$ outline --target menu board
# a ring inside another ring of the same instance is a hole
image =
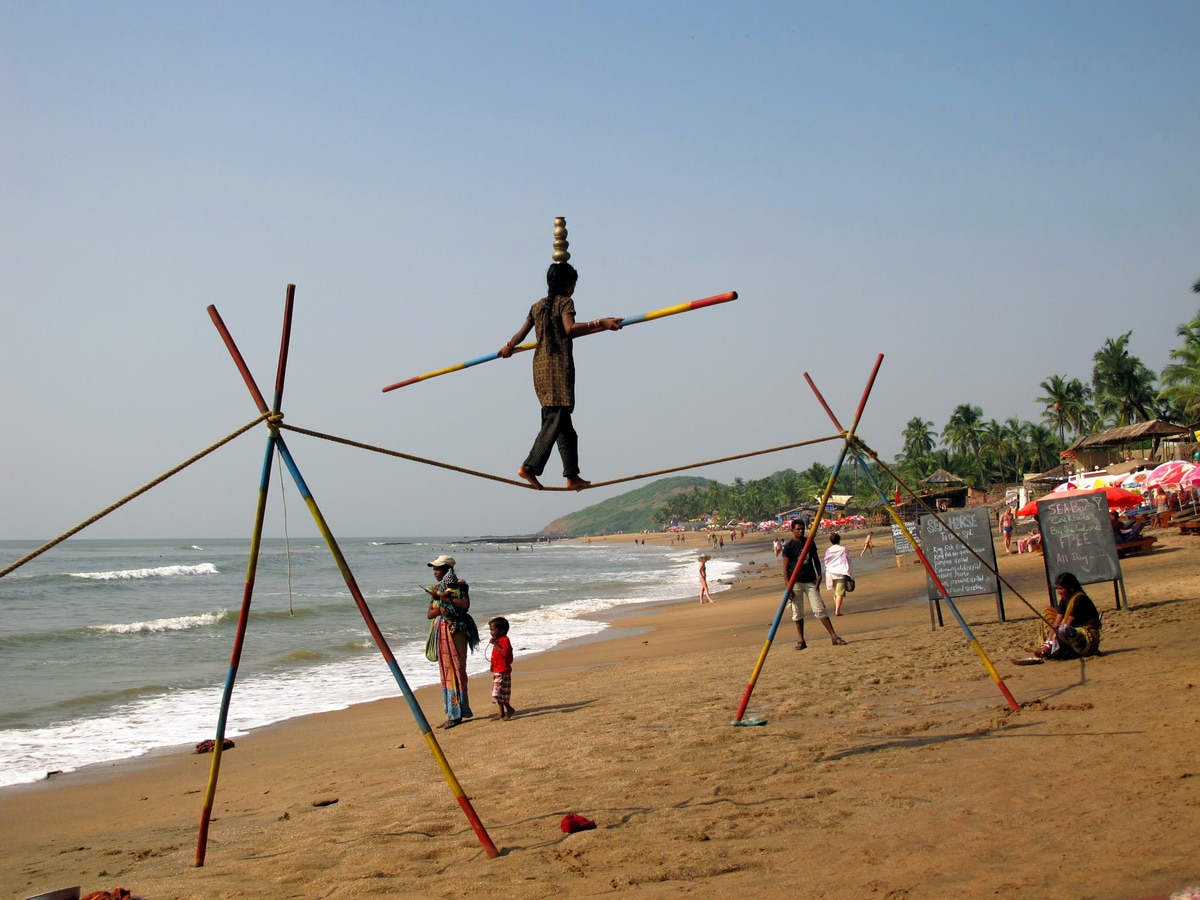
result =
[[[1048,584],[1052,584],[1060,573],[1069,572],[1077,577],[1082,585],[1121,579],[1121,571],[1110,520],[1108,501],[1102,490],[1075,496],[1069,495],[1042,499],[1037,502],[1037,518],[1042,536]]]
[[[891,524],[894,552],[897,556],[904,554],[915,552],[915,549],[908,540],[898,524],[894,522]],[[905,522],[904,525],[919,543],[920,539],[918,532],[918,524],[915,520],[911,522]]]
[[[995,552],[991,527],[991,512],[986,506],[974,509],[955,510],[941,513],[938,518],[930,515],[921,517],[921,541],[923,550],[949,596],[956,597],[998,593]],[[927,575],[928,599],[935,600],[942,596],[932,578]]]

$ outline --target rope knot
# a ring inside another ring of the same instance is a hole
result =
[[[279,413],[272,413],[267,416],[266,420],[268,427],[273,434],[277,432],[281,425],[284,417],[281,412]]]

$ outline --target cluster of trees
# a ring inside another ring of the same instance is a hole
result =
[[[658,511],[657,520],[666,523],[703,519],[712,516],[720,525],[730,520],[757,522],[774,516],[781,512],[812,503],[814,497],[824,493],[833,468],[815,462],[809,469],[799,473],[789,469],[762,479],[747,481],[737,477],[732,484],[709,483],[706,487],[675,495]]]
[[[1059,453],[1079,437],[1103,429],[1157,419],[1190,426],[1200,420],[1200,313],[1176,330],[1183,343],[1169,354],[1171,361],[1158,376],[1127,349],[1131,332],[1107,340],[1094,355],[1090,382],[1056,373],[1039,384],[1043,395],[1034,398],[1045,410],[1040,424],[1011,417],[1002,422],[984,418],[980,406],[959,404],[939,432],[923,417],[911,418],[902,432],[903,448],[891,468],[904,483],[914,486],[940,468],[949,471],[975,487],[1019,482],[1024,473],[1048,470],[1059,463]],[[720,523],[730,520],[760,521],[813,501],[824,492],[832,468],[817,463],[804,472],[786,471],[748,482],[738,478],[730,486],[713,482],[708,487],[675,496],[657,513],[661,522],[692,520],[712,516]],[[853,495],[852,505],[864,507],[878,496],[854,459],[842,468],[833,493]],[[875,481],[888,492],[895,489],[895,481],[878,466],[870,463]],[[1200,281],[1192,288],[1200,294]]]

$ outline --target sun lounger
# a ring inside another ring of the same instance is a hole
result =
[[[1130,541],[1121,542],[1116,544],[1116,548],[1118,557],[1124,557],[1132,555],[1148,554],[1152,552],[1153,546],[1157,540],[1155,536],[1143,536]]]

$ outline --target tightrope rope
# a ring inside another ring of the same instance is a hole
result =
[[[528,489],[536,490],[525,482],[421,457],[382,447],[335,436],[280,422],[278,427],[304,435],[452,471]],[[591,488],[613,485],[736,460],[788,450],[823,442],[842,439],[844,435],[840,433],[824,437],[693,463],[592,483]],[[548,491],[570,491],[573,489],[563,486],[549,486],[542,489]]]
[[[191,465],[252,428],[269,416],[265,413],[232,433],[150,482],[79,524],[0,571],[1,578],[33,559],[92,524]]]

